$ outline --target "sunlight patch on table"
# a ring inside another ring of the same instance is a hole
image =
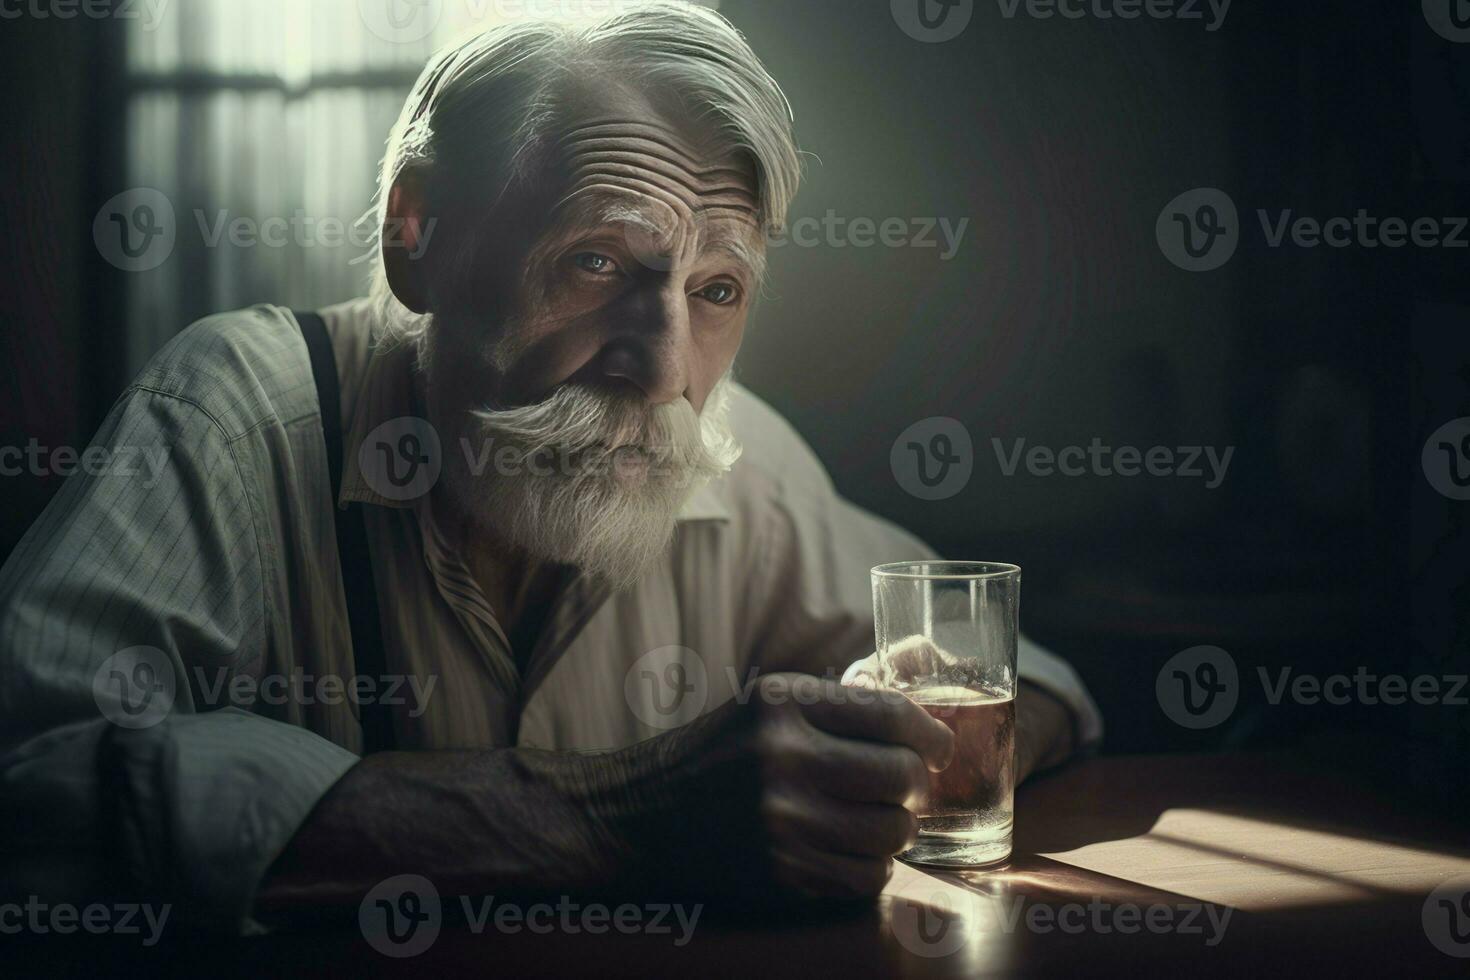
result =
[[[1380,840],[1207,810],[1175,809],[1164,812],[1149,832],[1130,839],[1101,842],[1045,856],[1073,866],[1194,898],[1250,911],[1373,900],[1407,894],[1425,894],[1448,876],[1470,872],[1470,858]]]

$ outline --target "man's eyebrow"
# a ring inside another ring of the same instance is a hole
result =
[[[632,224],[654,235],[664,234],[667,230],[666,226],[641,209],[623,200],[600,199],[592,202],[580,201],[563,209],[553,219],[550,230],[555,237],[564,239],[617,224]]]
[[[708,241],[705,246],[707,250],[724,252],[729,254],[742,266],[752,282],[757,284],[763,280],[765,271],[765,256],[763,251],[753,247],[743,239],[725,236],[719,236]]]
[[[584,199],[567,206],[558,208],[552,215],[548,225],[532,249],[529,258],[533,265],[548,259],[548,254],[571,239],[603,229],[610,225],[622,223],[635,224],[653,236],[662,234],[664,229],[661,225],[625,201],[598,199],[590,202]]]
[[[554,220],[544,244],[546,250],[582,234],[594,232],[612,225],[633,225],[655,237],[667,233],[667,226],[646,209],[621,199],[595,198],[576,202],[567,208]],[[761,282],[765,272],[765,256],[763,251],[740,237],[726,233],[718,233],[707,238],[703,245],[703,252],[725,252],[741,265],[752,282]]]

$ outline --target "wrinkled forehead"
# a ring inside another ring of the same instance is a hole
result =
[[[643,193],[674,206],[709,212],[709,216],[757,221],[758,205],[754,171],[744,153],[717,151],[713,138],[698,139],[657,118],[606,117],[581,121],[559,138],[553,155],[558,170],[568,185],[563,201],[595,191]]]
[[[660,110],[647,98],[624,91],[614,90],[587,97],[565,120],[547,161],[563,189],[553,211],[554,220],[587,222],[618,213],[658,226],[694,221],[702,234],[754,238],[759,232],[758,185],[754,166],[746,153],[723,146],[716,127],[692,121],[679,112]]]

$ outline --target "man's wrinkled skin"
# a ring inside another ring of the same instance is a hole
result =
[[[929,780],[954,754],[950,729],[901,696],[853,700],[834,680],[799,674],[770,674],[744,704],[732,701],[680,729],[611,754],[588,755],[515,749],[381,754],[362,759],[322,800],[268,875],[259,901],[263,916],[324,904],[354,905],[377,881],[400,872],[427,875],[446,893],[596,889],[713,894],[735,890],[770,901],[785,896],[874,896],[892,873],[892,858],[915,838],[915,809]],[[507,406],[537,401],[568,381],[632,388],[653,404],[684,397],[698,410],[735,358],[757,285],[760,254],[755,180],[748,160],[705,151],[709,135],[624,86],[589,80],[567,116],[543,185],[511,196],[483,220],[494,229],[473,257],[474,274],[451,283],[435,278],[433,248],[415,265],[412,244],[387,256],[393,291],[408,308],[438,313],[427,391],[431,421],[452,440],[464,413],[491,397]],[[447,521],[509,633],[518,614],[548,597],[506,585],[535,579],[535,556],[515,553],[462,514]],[[1022,772],[1066,753],[1070,723],[1066,709],[1039,692],[1026,691],[1018,708]],[[406,171],[390,193],[390,216],[413,228],[424,220],[424,174]],[[435,497],[436,513],[455,505]]]

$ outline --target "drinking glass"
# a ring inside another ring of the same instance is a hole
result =
[[[941,773],[931,773],[929,797],[919,815],[919,839],[902,857],[917,863],[951,867],[978,867],[1006,861],[1012,851],[1015,708],[1020,568],[1012,564],[969,561],[908,561],[879,565],[871,569],[879,682],[903,693],[955,732],[954,761]]]

